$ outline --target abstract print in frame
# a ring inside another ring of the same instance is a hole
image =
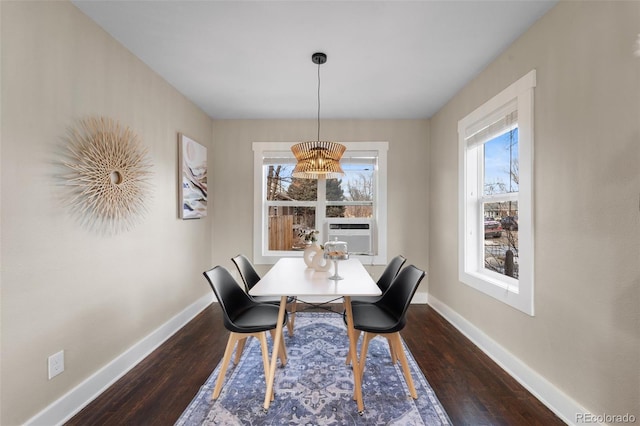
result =
[[[179,193],[179,203],[180,201],[179,213],[181,219],[195,219],[205,217],[207,212],[207,148],[183,134],[179,134],[179,176],[180,180]]]

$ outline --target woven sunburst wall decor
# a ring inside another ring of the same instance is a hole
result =
[[[146,214],[150,188],[151,166],[147,149],[142,145],[137,135],[129,128],[111,119],[102,117],[93,117],[81,121],[68,132],[67,143],[70,159],[64,164],[73,171],[66,179],[66,183],[71,187],[69,201],[73,211],[83,223],[91,228],[109,233],[117,233],[132,228]]]

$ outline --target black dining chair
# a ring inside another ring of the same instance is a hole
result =
[[[380,299],[388,289],[407,259],[401,255],[397,255],[388,263],[383,272],[376,283],[382,293],[380,296],[351,296],[351,302],[352,305],[360,303],[374,303]],[[350,364],[351,360],[351,352],[348,351],[345,364]],[[394,364],[396,360],[395,354],[393,353],[391,344],[389,345],[391,353],[392,361]],[[361,332],[356,332],[356,342],[359,338]]]
[[[382,295],[378,296],[351,296],[351,304],[364,303],[373,303],[380,299],[382,296],[388,289],[407,259],[401,255],[397,255],[388,263],[376,283],[379,288],[380,288]]]
[[[248,337],[253,336],[260,340],[265,378],[269,370],[269,356],[267,346],[266,331],[270,331],[275,342],[275,331],[278,323],[279,307],[273,304],[255,302],[244,292],[226,268],[217,266],[203,273],[210,285],[222,309],[224,326],[230,333],[223,359],[214,390],[212,394],[212,399],[217,399],[221,391],[227,369],[233,350],[237,342],[236,355],[234,363],[237,364]],[[283,367],[287,362],[285,345],[282,338],[278,350],[278,354]],[[286,311],[283,326],[287,320]]]
[[[364,332],[363,342],[361,346],[360,363],[360,377],[362,378],[366,361],[368,346],[371,339],[378,335],[386,337],[390,344],[392,355],[397,357],[401,364],[406,381],[412,398],[417,399],[417,394],[413,382],[399,332],[403,329],[406,323],[406,313],[412,299],[420,283],[425,276],[425,272],[411,264],[402,270],[395,279],[387,292],[376,302],[356,304],[352,308],[353,326],[355,330]]]
[[[239,254],[231,259],[235,265],[243,281],[246,293],[249,294],[250,289],[254,287],[261,278],[255,269],[254,265],[251,262],[244,254]],[[293,330],[297,305],[297,301],[296,297],[290,296],[287,299],[287,308],[290,313],[287,325],[289,336],[293,336]],[[249,295],[254,301],[263,303],[280,304],[280,298],[267,296],[253,296]]]

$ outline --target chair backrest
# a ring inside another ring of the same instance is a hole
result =
[[[387,265],[384,270],[377,282],[378,287],[380,288],[383,294],[387,290],[395,278],[406,261],[406,258],[401,255],[398,255],[391,260]]]
[[[246,292],[248,293],[251,288],[260,280],[260,276],[259,276],[250,260],[245,256],[242,253],[230,259],[234,262],[243,281]]]
[[[256,303],[250,298],[242,289],[235,280],[226,268],[221,266],[217,266],[212,269],[203,273],[210,285],[220,305],[223,312],[225,326],[229,329],[234,329],[234,321],[237,315]]]
[[[383,308],[394,316],[398,321],[399,328],[404,327],[406,312],[415,293],[421,281],[425,277],[425,272],[413,265],[409,265],[398,274],[389,288],[375,304]]]

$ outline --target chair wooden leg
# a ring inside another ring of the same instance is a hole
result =
[[[262,357],[265,374],[268,372],[268,367],[269,359],[266,335],[265,333],[260,333],[258,338],[260,342],[261,348]]]
[[[297,309],[297,298],[293,298],[295,299],[292,301],[290,310],[289,319],[287,325],[289,336],[293,336],[294,332],[293,331],[294,327],[295,317]]]
[[[359,376],[362,384],[363,380],[364,382],[363,377],[364,367],[366,362],[366,358],[368,350],[368,346],[370,341],[375,335],[375,334],[364,332],[363,342],[361,346],[361,350],[359,360]],[[354,392],[353,399],[356,400],[356,396]],[[353,331],[358,331],[357,329]]]
[[[387,339],[391,357],[392,363],[393,364],[397,363],[398,362],[398,358],[397,355],[394,350],[394,347],[388,335],[385,335],[386,339]]]
[[[269,408],[271,402],[274,396],[274,382],[277,359],[276,353],[274,351],[269,362],[269,369],[266,380],[267,386],[263,407],[265,411]],[[273,352],[277,346],[281,345],[279,344],[283,337],[283,324],[286,312],[286,302],[287,296],[282,296],[279,307],[277,325],[275,334]]]
[[[400,361],[410,392],[412,398],[417,400],[417,395],[411,375],[408,363],[402,344],[400,337],[400,334],[397,332],[393,333],[389,336],[392,342],[393,342],[394,350]]]
[[[281,367],[283,367],[287,364],[288,360],[286,353],[286,348],[284,340],[284,338],[283,338],[281,339],[280,340],[279,351],[279,355],[281,362]]]
[[[217,399],[221,391],[222,387],[225,377],[228,364],[230,360],[232,354],[233,348],[238,340],[240,335],[239,335],[231,331],[229,337],[223,358],[222,364],[218,376],[214,390],[212,394],[212,399]]]
[[[281,362],[283,358],[284,360],[283,367],[288,361],[286,346],[284,339],[281,339],[280,343],[282,352]]]
[[[352,360],[351,357],[350,347],[345,360],[345,365],[350,365]],[[359,339],[361,334],[361,331],[359,330],[354,330],[355,334],[356,332],[356,338],[355,336],[356,343]]]
[[[368,348],[369,343],[376,335],[372,333],[365,332],[361,349],[360,358],[360,370],[361,372],[360,376],[362,377],[364,370]]]
[[[282,338],[279,345],[278,352],[278,356],[280,359],[281,363],[281,367],[285,366],[287,362],[286,349],[284,341],[284,339]],[[272,337],[272,341],[275,342],[275,335],[276,331],[275,329],[270,331]]]
[[[229,362],[230,362],[234,347],[237,343],[236,354],[234,358],[234,364],[238,363],[242,352],[245,346],[246,340],[251,336],[255,337],[260,341],[264,371],[267,378],[269,370],[269,356],[266,337],[266,332],[252,333],[243,334],[239,333],[231,332],[227,344],[214,390],[211,398],[215,400],[218,398],[221,392]],[[287,360],[285,346],[281,338],[280,348],[278,352],[282,365],[285,365]],[[275,399],[273,389],[271,399]],[[271,330],[272,336],[275,335],[275,330]]]
[[[245,337],[246,338],[239,339],[236,349],[236,351],[234,359],[234,364],[237,365],[239,361],[243,351],[247,338]]]
[[[257,335],[260,342],[263,364],[264,371],[265,375],[265,380],[267,376],[269,369],[269,356],[267,343],[266,336],[266,332],[262,332]],[[273,401],[275,397],[275,393],[272,389],[272,395],[271,400]]]

